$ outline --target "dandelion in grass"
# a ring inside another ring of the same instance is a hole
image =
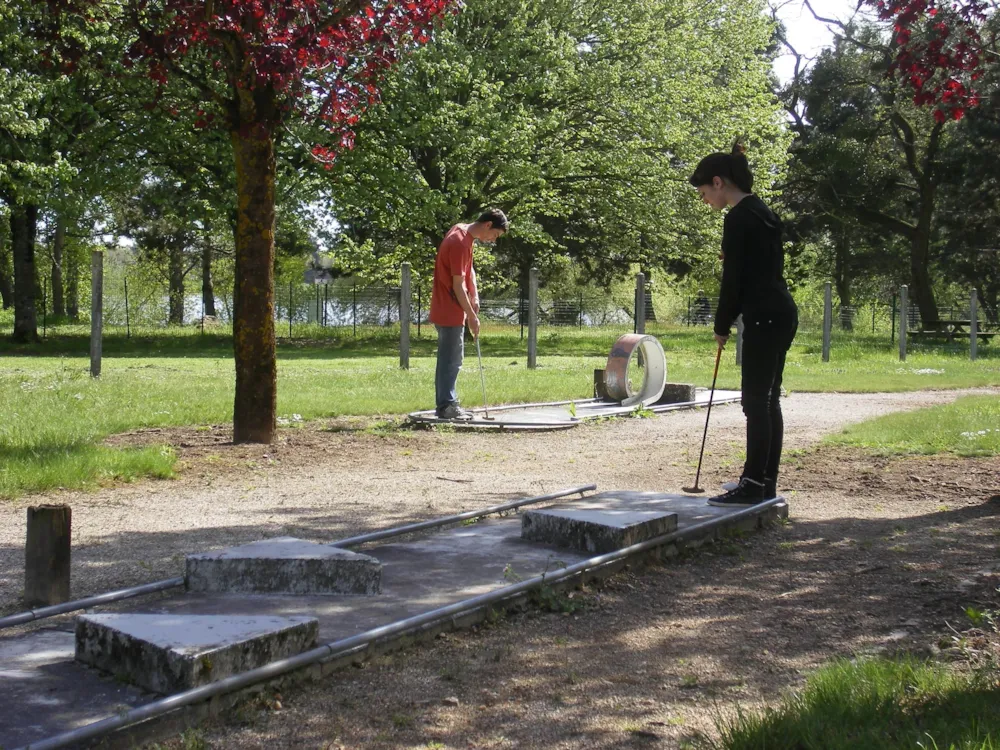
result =
[[[972,440],[982,437],[994,432],[1000,433],[1000,429],[987,429],[985,430],[973,431],[969,431],[960,433],[961,436],[967,439]]]

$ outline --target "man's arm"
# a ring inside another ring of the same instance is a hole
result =
[[[478,337],[480,325],[477,313],[472,304],[466,291],[463,275],[453,275],[453,289],[456,299],[466,314],[469,327],[474,337]]]
[[[480,301],[478,291],[476,274],[474,268],[475,267],[470,267],[470,280],[471,302],[473,308],[477,315],[480,309]]]

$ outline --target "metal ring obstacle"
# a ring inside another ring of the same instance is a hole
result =
[[[667,368],[664,350],[658,339],[649,335],[632,333],[621,336],[615,343],[609,355],[605,371],[605,385],[609,398],[620,402],[623,408],[638,405],[649,406],[657,402],[663,394],[667,376]],[[643,380],[641,388],[636,392],[629,376],[629,368],[633,361],[643,369]]]

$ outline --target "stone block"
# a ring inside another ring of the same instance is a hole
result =
[[[315,645],[319,620],[309,617],[177,615],[173,614],[103,614],[79,616],[76,621],[75,658],[81,662],[113,674],[118,678],[156,693],[169,694],[217,681],[305,651]]]
[[[673,383],[667,383],[660,398],[656,403],[658,405],[680,403],[689,403],[696,400],[696,388],[693,384]]]
[[[326,545],[286,537],[266,540],[219,551],[188,556],[186,563],[187,586],[190,591],[242,593],[310,595],[317,594],[376,594],[380,593],[382,565],[376,558]]]
[[[633,510],[550,508],[526,511],[522,516],[521,538],[526,540],[542,542],[598,554],[618,550],[677,529],[677,514],[661,510]]]

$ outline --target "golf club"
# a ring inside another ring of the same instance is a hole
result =
[[[696,480],[693,487],[683,487],[682,489],[685,493],[696,494],[704,492],[704,489],[699,486],[700,474],[707,435],[708,426],[710,417],[716,383],[723,347],[721,344],[718,346],[713,377],[707,411],[696,476]]]
[[[492,421],[495,420],[488,413],[487,399],[486,394],[484,373],[481,354],[480,339],[478,334],[475,339],[481,379],[481,383],[483,395],[484,419]]]

